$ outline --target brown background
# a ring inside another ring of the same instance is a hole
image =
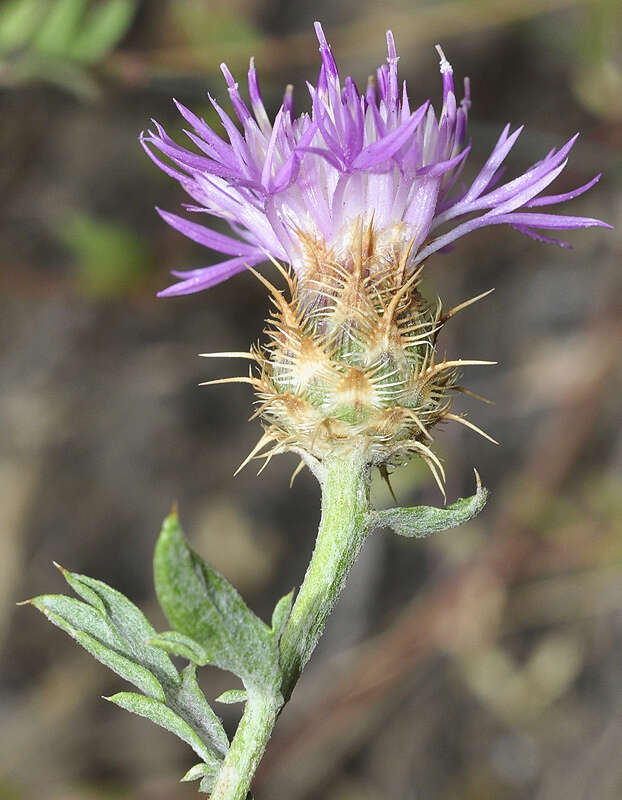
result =
[[[161,223],[152,206],[175,210],[184,198],[178,186],[157,172],[138,147],[137,135],[153,115],[173,133],[181,129],[171,95],[209,117],[204,89],[226,102],[217,64],[225,58],[242,84],[249,54],[255,54],[267,104],[275,111],[285,82],[296,83],[297,111],[308,106],[303,80],[315,78],[318,59],[310,23],[322,19],[341,67],[361,82],[384,57],[384,30],[393,28],[412,97],[440,99],[440,81],[434,44],[440,40],[459,80],[470,74],[473,94],[471,171],[483,162],[504,123],[528,125],[508,161],[511,176],[581,129],[570,164],[554,187],[562,192],[604,171],[600,184],[566,210],[622,224],[622,87],[620,6],[606,0],[446,0],[442,3],[254,0],[145,0],[118,46],[85,70],[57,61],[32,67],[28,47],[4,55],[1,68],[0,363],[0,632],[3,656],[0,674],[0,797],[12,800],[189,799],[196,789],[176,781],[193,762],[191,753],[168,734],[101,701],[123,684],[29,608],[15,608],[14,602],[44,591],[65,591],[51,560],[110,582],[141,605],[160,629],[166,624],[156,608],[149,561],[160,523],[174,499],[194,546],[234,582],[254,609],[267,618],[276,599],[301,581],[319,515],[317,486],[307,472],[288,490],[294,457],[277,458],[259,479],[251,467],[234,479],[231,474],[259,436],[247,387],[196,388],[200,380],[231,374],[231,364],[196,359],[197,352],[244,349],[260,335],[267,304],[264,289],[247,273],[200,296],[156,300],[172,268],[208,265],[210,255]],[[468,373],[469,386],[497,402],[489,407],[461,397],[455,406],[502,441],[498,449],[454,424],[439,433],[437,446],[447,465],[449,500],[471,492],[475,464],[493,494],[482,517],[463,528],[420,543],[379,531],[369,541],[318,651],[281,720],[257,779],[257,800],[478,800],[486,798],[549,800],[612,799],[622,797],[622,437],[620,432],[621,246],[619,231],[570,232],[574,251],[536,243],[508,228],[478,231],[429,263],[425,290],[453,305],[494,285],[496,293],[448,325],[443,342],[449,356],[498,359],[499,367]],[[392,477],[401,504],[442,502],[427,471],[416,462]],[[201,680],[209,699],[235,684],[231,676],[206,669]],[[235,729],[236,706],[220,707],[228,729]],[[374,499],[388,505],[388,492],[378,480]]]

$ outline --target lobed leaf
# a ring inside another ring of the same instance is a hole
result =
[[[182,720],[204,747],[213,747],[216,753],[225,754],[230,745],[221,722],[205,699],[196,680],[194,664],[189,665],[180,675],[163,648],[151,645],[152,640],[164,639],[168,643],[166,634],[158,637],[154,629],[140,610],[123,595],[102,582],[61,568],[62,573],[69,584],[84,600],[79,600],[61,595],[46,595],[35,598],[29,602],[45,614],[51,622],[67,632],[98,660],[138,688],[150,699],[165,705],[174,714]],[[181,641],[196,654],[198,645],[187,637],[173,633],[172,638]]]
[[[229,740],[220,719],[207,702],[196,680],[196,665],[190,664],[181,673],[181,685],[176,692],[167,694],[167,704],[187,722],[202,740],[210,742],[219,753],[226,754],[229,748]]]
[[[127,710],[144,717],[171,732],[191,746],[198,755],[216,772],[220,764],[219,759],[212,753],[186,721],[161,702],[145,696],[130,692],[121,692],[105,699]]]
[[[43,595],[29,601],[53,623],[71,636],[98,660],[117,674],[134,685],[150,697],[162,701],[166,700],[163,688],[157,679],[148,669],[133,661],[125,655],[126,648],[115,630],[100,612],[83,602],[60,595]]]
[[[87,601],[96,604],[98,608],[103,607],[107,618],[120,638],[123,654],[137,662],[154,674],[161,683],[179,684],[180,680],[177,670],[166,653],[160,649],[149,645],[149,641],[157,634],[155,630],[138,607],[121,593],[101,581],[82,575],[62,570],[64,576],[73,589]]]
[[[210,662],[239,676],[247,687],[275,692],[278,688],[280,674],[277,649],[271,629],[248,608],[239,594],[223,576],[203,561],[188,545],[179,524],[177,513],[172,513],[165,521],[155,550],[154,565],[156,590],[161,607],[173,628],[197,641],[204,650]]]
[[[373,521],[377,527],[390,527],[399,535],[409,537],[422,538],[434,533],[456,527],[472,519],[479,514],[486,504],[488,494],[488,490],[482,486],[479,474],[475,470],[476,480],[476,494],[470,497],[459,500],[455,503],[444,508],[422,506],[394,508],[374,512]]]

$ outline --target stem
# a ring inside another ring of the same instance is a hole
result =
[[[256,769],[265,750],[278,715],[293,689],[320,638],[329,615],[339,596],[369,529],[369,472],[360,452],[353,452],[323,460],[321,471],[322,497],[322,514],[315,548],[302,585],[281,640],[282,695],[276,697],[250,693],[245,710],[211,794],[211,800],[245,800]]]
[[[282,699],[250,694],[245,709],[230,748],[219,771],[218,778],[210,796],[211,800],[246,800],[252,779],[269,740],[282,703]]]
[[[315,548],[304,579],[281,640],[281,661],[283,677],[282,694],[287,701],[322,634],[327,620],[341,592],[369,529],[369,473],[361,455],[357,450],[346,455],[334,456],[322,462],[322,514]]]

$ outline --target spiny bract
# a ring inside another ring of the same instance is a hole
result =
[[[301,234],[301,243],[307,254],[307,266],[296,275],[283,272],[289,288],[290,299],[257,273],[258,278],[269,288],[274,306],[268,325],[268,344],[247,354],[258,364],[260,374],[226,380],[249,382],[255,387],[260,401],[256,415],[263,418],[266,431],[247,460],[293,450],[319,461],[341,449],[360,449],[368,463],[384,468],[405,463],[414,453],[422,456],[442,490],[445,470],[430,448],[433,426],[445,419],[457,420],[482,433],[477,427],[450,412],[452,392],[465,390],[456,382],[461,365],[493,363],[486,361],[436,359],[436,345],[439,332],[454,312],[485,296],[481,295],[447,312],[428,303],[419,292],[420,270],[409,276],[407,268],[410,246],[396,231],[392,241],[377,238],[373,223],[358,220],[352,225],[349,247],[338,255]]]

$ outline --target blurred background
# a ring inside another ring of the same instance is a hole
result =
[[[319,514],[319,491],[308,472],[287,488],[295,457],[276,458],[258,479],[252,468],[231,476],[260,434],[257,422],[247,423],[252,397],[245,386],[196,387],[199,381],[231,374],[232,364],[200,361],[196,352],[244,349],[261,335],[267,293],[249,273],[200,295],[158,301],[154,293],[170,283],[169,269],[204,266],[211,255],[160,222],[153,206],[176,210],[184,198],[178,185],[155,170],[136,139],[153,115],[175,136],[183,127],[170,98],[176,97],[213,122],[205,91],[227,104],[218,64],[225,59],[243,86],[249,55],[255,55],[269,111],[277,110],[285,83],[296,84],[297,111],[309,107],[304,82],[317,74],[318,58],[311,22],[322,19],[341,68],[361,82],[385,57],[384,29],[392,27],[399,43],[401,73],[418,101],[442,96],[434,43],[441,42],[458,78],[472,77],[471,174],[482,164],[505,122],[527,125],[507,163],[515,175],[580,129],[583,133],[555,189],[565,191],[603,171],[602,181],[565,212],[604,218],[617,229],[569,232],[573,251],[542,244],[500,227],[479,231],[428,263],[425,290],[450,306],[494,286],[495,294],[455,319],[443,335],[448,355],[498,360],[499,367],[469,372],[467,384],[496,405],[459,397],[455,406],[503,442],[497,448],[455,424],[438,433],[437,446],[447,465],[449,500],[472,493],[474,464],[493,493],[484,514],[467,526],[420,543],[382,532],[371,536],[316,655],[281,719],[256,781],[256,796],[268,800],[515,800],[607,800],[622,797],[622,439],[620,420],[622,316],[622,6],[615,0],[296,0],[5,0],[0,3],[1,164],[0,271],[0,638],[0,797],[6,800],[181,800],[195,796],[195,787],[176,783],[194,758],[174,737],[100,700],[123,683],[30,609],[14,607],[18,599],[67,589],[51,561],[110,582],[140,604],[160,630],[166,625],[155,603],[150,561],[160,522],[175,499],[193,545],[237,586],[255,611],[267,618],[276,600],[300,581],[311,551]],[[416,462],[391,478],[400,505],[443,502],[427,470]],[[201,680],[209,700],[233,684],[228,675],[206,669]],[[234,731],[238,706],[221,706],[227,728]],[[377,505],[391,504],[381,480],[373,485]]]

